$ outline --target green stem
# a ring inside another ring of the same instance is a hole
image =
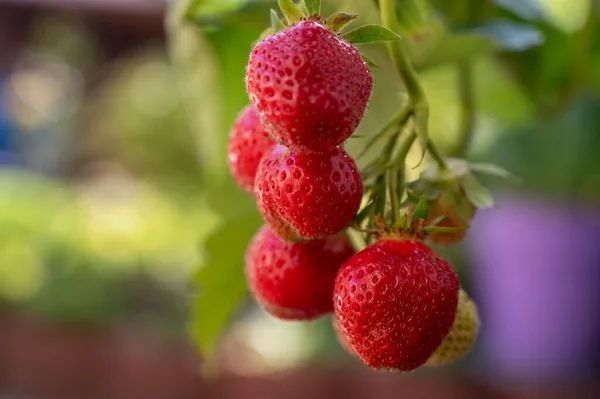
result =
[[[417,137],[416,131],[413,129],[409,135],[405,139],[398,151],[397,158],[397,164],[399,168],[404,168],[406,158],[411,148]]]
[[[401,42],[397,40],[396,41],[388,42],[387,46],[394,65],[401,77],[408,93],[413,106],[418,104],[422,107],[428,108],[425,94],[418,79],[416,72],[405,53],[404,49]],[[382,22],[385,27],[395,32],[399,31],[395,8],[394,0],[379,0],[380,10]]]
[[[429,150],[430,146],[427,143],[431,142],[428,135],[428,129],[429,107],[424,90],[421,85],[415,70],[407,56],[401,41],[398,40],[387,43],[388,51],[395,67],[403,82],[409,96],[411,106],[415,120],[416,128],[418,135],[422,140],[422,142]],[[382,23],[385,27],[395,32],[399,31],[398,23],[395,10],[395,4],[394,0],[379,0],[380,12]],[[447,169],[447,166],[443,156],[439,152],[432,155],[442,170]]]
[[[444,156],[439,148],[435,145],[433,141],[429,140],[427,144],[427,149],[430,154],[434,160],[439,165],[441,170],[443,170],[447,169],[447,166],[445,161]]]
[[[406,107],[398,113],[376,134],[366,143],[365,147],[362,152],[358,155],[358,159],[362,158],[373,146],[380,139],[385,136],[391,129],[396,127],[401,126],[406,122],[411,115],[411,111],[410,107]]]
[[[457,63],[458,80],[460,104],[460,122],[457,141],[454,148],[451,152],[452,155],[459,157],[465,154],[472,140],[475,126],[475,109],[474,88],[472,76],[473,70],[470,60],[464,60]]]
[[[391,211],[392,223],[395,225],[400,218],[399,200],[398,187],[398,178],[397,180],[398,172],[398,166],[394,165],[388,172],[389,181],[388,185],[389,189],[389,193],[391,201]]]

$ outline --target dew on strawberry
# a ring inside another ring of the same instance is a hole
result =
[[[323,25],[314,21],[303,21],[263,40],[252,51],[246,72],[246,85],[251,102],[255,105],[267,130],[282,144],[306,151],[320,152],[327,151],[344,142],[355,130],[363,117],[372,89],[372,79],[367,65],[356,48],[331,32]]]
[[[335,316],[340,329],[359,357],[371,368],[410,371],[424,364],[441,344],[452,327],[457,308],[459,289],[458,279],[450,264],[421,242],[408,240],[382,240],[367,248],[351,258],[343,265],[336,279],[334,297]]]
[[[264,156],[258,168],[255,183],[255,194],[259,209],[265,220],[281,238],[290,240],[323,238],[336,233],[345,228],[351,222],[359,208],[363,191],[362,181],[357,166],[350,156],[340,147],[325,153],[308,153],[278,145]]]

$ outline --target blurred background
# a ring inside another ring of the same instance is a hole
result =
[[[403,40],[423,80],[431,107],[431,134],[450,153],[461,135],[473,133],[467,158],[500,164],[523,179],[519,185],[489,179],[498,206],[478,214],[465,243],[453,248],[436,248],[456,266],[464,285],[479,304],[483,325],[477,347],[456,366],[401,375],[372,372],[343,352],[336,341],[328,318],[311,323],[280,322],[268,317],[247,299],[242,254],[261,221],[252,199],[236,188],[227,172],[226,149],[228,131],[239,110],[248,102],[244,87],[244,70],[251,47],[268,23],[268,10],[277,4],[271,0],[0,0],[0,399],[9,398],[306,398],[391,398],[395,397],[450,398],[600,398],[600,123],[600,2],[589,0],[397,0]],[[402,87],[381,45],[363,49],[382,67],[374,69],[374,96],[358,133],[345,146],[351,154],[358,155],[370,135],[405,102]],[[340,10],[361,15],[356,24],[379,23],[376,2],[364,0],[324,0],[324,14]],[[419,173],[417,152],[411,159],[414,177]],[[359,162],[365,164],[380,151],[376,147]]]

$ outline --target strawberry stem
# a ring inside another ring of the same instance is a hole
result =
[[[416,126],[416,131],[424,150],[428,150],[441,169],[448,169],[445,160],[438,148],[432,143],[428,136],[428,127],[429,107],[426,96],[415,70],[407,56],[400,41],[392,41],[387,43],[388,51],[393,63],[399,74],[408,93],[412,110],[414,115]],[[383,26],[394,32],[398,32],[398,23],[395,10],[395,4],[394,0],[379,0],[380,13]]]
[[[472,75],[473,72],[471,62],[467,60],[458,63],[457,68],[460,103],[460,124],[458,138],[455,148],[451,152],[453,156],[462,156],[467,150],[471,142],[475,126],[475,110],[474,91]]]

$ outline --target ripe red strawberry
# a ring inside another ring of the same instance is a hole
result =
[[[368,67],[355,47],[328,30],[324,25],[313,21],[303,21],[263,40],[254,47],[250,56],[246,76],[246,86],[250,99],[257,109],[266,128],[280,143],[292,148],[296,147],[306,151],[323,152],[331,149],[345,141],[354,131],[361,121],[372,90],[372,79]]]
[[[260,229],[251,242],[246,254],[246,272],[250,288],[257,301],[273,316],[283,319],[308,320],[316,318],[333,310],[332,296],[335,277],[341,265],[354,254],[354,250],[346,234],[340,234],[321,240],[294,243],[282,241],[265,225]]]
[[[228,162],[231,174],[239,187],[248,192],[252,193],[256,171],[263,154],[275,145],[275,141],[270,138],[261,122],[254,106],[248,105],[239,113],[230,134],[228,144]]]
[[[459,282],[450,264],[421,242],[406,240],[402,241],[385,240],[378,242],[353,256],[341,268],[336,279],[334,293],[334,311],[340,327],[360,358],[371,368],[410,371],[424,364],[440,345],[452,327],[457,309]]]
[[[278,144],[264,156],[258,167],[255,183],[255,194],[259,209],[265,220],[280,238],[291,241],[322,238],[337,233],[348,225],[356,214],[359,208],[363,192],[361,176],[353,159],[342,148],[336,148],[326,153],[307,153],[289,149]]]
[[[465,355],[471,348],[475,342],[478,334],[480,322],[477,307],[465,291],[462,288],[460,291],[456,316],[451,330],[441,345],[427,361],[425,365],[430,366],[443,366],[455,362]]]

